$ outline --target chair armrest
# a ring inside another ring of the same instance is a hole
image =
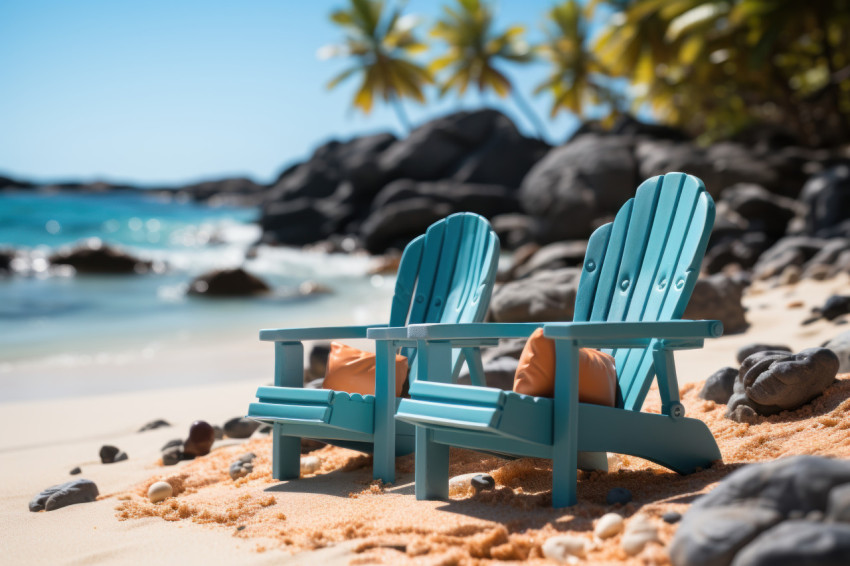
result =
[[[367,332],[367,338],[375,340],[407,340],[408,326],[394,327],[389,327],[385,325],[381,327],[371,327]]]
[[[468,323],[446,324],[439,323],[427,324],[414,324],[408,326],[407,338],[418,340],[438,340],[442,341],[459,340],[490,340],[502,338],[527,338],[538,328],[542,327],[545,323]]]
[[[605,346],[606,342],[616,342],[620,345],[631,342],[638,346],[645,345],[648,339],[676,341],[718,337],[724,332],[722,322],[715,320],[677,320],[673,321],[624,322],[595,322],[549,323],[544,326],[544,336],[555,339],[571,339],[581,343],[593,343]]]
[[[367,338],[368,329],[378,327],[387,327],[386,323],[376,325],[325,327],[290,328],[278,329],[267,329],[261,330],[259,336],[261,341],[284,342],[310,340],[351,339],[360,339]]]

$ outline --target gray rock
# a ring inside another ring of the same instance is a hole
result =
[[[696,501],[684,516],[670,546],[670,558],[675,566],[692,565],[729,565],[739,550],[763,532],[789,517],[795,510],[804,514],[826,510],[831,493],[836,487],[850,484],[850,462],[812,456],[797,456],[769,462],[747,465],[729,475],[713,490]]]
[[[826,240],[822,248],[811,257],[803,266],[802,277],[815,279],[819,280],[834,276],[843,272],[850,272],[850,239],[844,237],[840,237]]]
[[[161,457],[164,465],[167,466],[175,465],[182,460],[186,458],[182,451],[182,441],[181,444],[176,446],[172,446],[162,451]]]
[[[243,417],[237,417],[229,420],[223,425],[224,434],[230,438],[241,439],[248,438],[259,428],[260,424],[259,422]]]
[[[795,566],[806,565],[829,566],[846,566],[850,557],[850,524],[826,524],[814,521],[799,520],[784,522],[764,532],[740,551],[732,562],[732,566]]]
[[[703,268],[710,274],[717,273],[727,266],[735,263],[743,269],[750,269],[755,265],[759,258],[770,246],[773,242],[765,235],[758,232],[748,232],[720,238],[716,243],[712,242],[710,249],[706,253],[703,263]],[[716,238],[713,233],[712,239]]]
[[[668,511],[663,514],[661,518],[665,522],[669,524],[673,524],[677,523],[681,520],[682,516],[680,512],[674,511]]]
[[[81,468],[78,466],[70,470],[69,474],[72,475],[77,475],[81,473]]]
[[[183,440],[178,438],[179,439],[173,439],[169,441],[164,445],[162,446],[161,451],[165,451],[173,447],[181,447],[182,449]]]
[[[224,436],[224,431],[221,426],[217,425],[213,425],[213,431],[214,439],[217,440],[222,440]]]
[[[826,301],[817,311],[822,317],[828,320],[833,320],[845,314],[850,313],[850,295],[831,295]]]
[[[508,356],[504,356],[483,362],[486,384],[487,386],[506,390],[512,390],[514,378],[518,364],[518,359]],[[466,385],[471,384],[470,373],[465,364],[458,377],[458,383]]]
[[[43,511],[50,511],[71,505],[95,501],[99,493],[98,489],[95,483],[90,480],[84,479],[78,479],[48,488],[47,488],[32,499],[29,504],[29,510],[33,512]]]
[[[733,393],[734,382],[738,374],[738,370],[731,367],[726,367],[719,370],[707,378],[703,388],[698,394],[700,398],[713,401],[716,403],[726,404]]]
[[[214,270],[203,274],[197,277],[190,283],[188,293],[192,295],[215,296],[249,296],[270,292],[270,287],[264,281],[241,268],[229,269]]]
[[[229,473],[231,479],[235,480],[248,475],[253,472],[253,460],[255,456],[253,453],[249,453],[244,455],[230,464]]]
[[[371,253],[381,253],[391,248],[403,249],[405,245],[414,238],[423,233],[433,223],[455,212],[450,204],[444,203],[436,203],[432,200],[427,198],[412,198],[388,204],[370,214],[360,227],[360,236],[366,249]]]
[[[697,280],[692,294],[682,318],[695,320],[706,319],[713,319],[722,321],[725,335],[743,331],[748,327],[742,302],[743,284],[726,274],[718,273]]]
[[[158,419],[151,421],[146,424],[137,431],[142,432],[159,428],[165,427],[169,427],[172,425],[166,421],[162,419]]]
[[[470,484],[477,493],[481,491],[494,489],[495,485],[495,479],[489,474],[478,474],[470,479]]]
[[[770,415],[786,410],[796,409],[819,395],[834,381],[839,365],[838,357],[831,350],[824,348],[811,348],[796,354],[769,351],[756,353],[746,358],[742,364],[734,386],[734,393],[728,404],[727,415],[733,412],[737,406],[744,404],[749,406],[761,415]]]
[[[758,413],[750,405],[739,402],[740,397],[733,396],[730,400],[729,405],[735,407],[726,411],[725,417],[737,422],[747,424],[755,424],[758,420]]]
[[[828,520],[846,523],[850,523],[850,483],[834,487],[830,492],[824,517]]]
[[[501,322],[571,321],[573,315],[578,284],[582,269],[574,268],[564,268],[551,271],[540,271],[523,280],[506,283],[500,286],[494,291],[490,306],[490,311],[494,321]]]
[[[616,487],[609,490],[606,496],[606,503],[609,505],[619,504],[624,505],[632,500],[632,495],[629,489],[618,487]]]
[[[757,280],[765,280],[779,275],[790,265],[802,267],[813,258],[826,246],[829,240],[804,236],[789,236],[781,239],[763,253],[753,267],[753,277]]]
[[[568,267],[580,267],[584,261],[587,245],[587,240],[555,242],[542,247],[522,265],[518,266],[512,275],[517,279],[524,278],[538,271],[558,269]]]
[[[805,228],[807,233],[813,235],[819,235],[833,227],[840,224],[850,216],[850,164],[844,163],[830,168],[812,177],[805,185],[800,195],[800,199],[807,207],[808,211],[806,215]]]
[[[497,215],[490,219],[491,225],[505,250],[514,250],[533,241],[534,220],[529,216],[525,214],[515,213]]]
[[[565,145],[553,149],[530,170],[521,185],[519,196],[523,209],[538,221],[537,240],[546,243],[560,240],[586,238],[591,234],[594,219],[607,214],[614,214],[624,202],[633,195],[638,181],[637,166],[633,153],[634,141],[631,137],[590,134],[585,134],[577,137]]]
[[[767,351],[787,352],[791,354],[792,350],[788,346],[782,345],[771,345],[758,343],[754,343],[743,346],[739,348],[736,354],[736,361],[740,364],[748,357],[756,353]]]
[[[797,201],[771,193],[763,187],[753,184],[741,183],[732,186],[723,192],[722,200],[728,203],[730,208],[735,211],[748,221],[749,229],[765,234],[775,240],[784,235],[789,221],[797,215],[802,215],[805,209]]]
[[[823,344],[823,347],[830,349],[836,354],[839,360],[839,373],[845,373],[850,372],[850,331],[845,331],[834,338]]]
[[[103,445],[100,449],[99,453],[102,464],[108,464],[128,459],[126,454],[117,447],[110,445]]]

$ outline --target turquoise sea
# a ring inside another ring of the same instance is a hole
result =
[[[371,260],[367,257],[309,252],[291,248],[259,247],[255,257],[245,260],[245,252],[259,237],[256,208],[212,207],[190,202],[176,202],[137,192],[93,194],[15,192],[0,194],[0,247],[12,247],[23,253],[19,265],[26,273],[0,278],[0,374],[13,373],[18,365],[53,356],[102,355],[118,351],[141,351],[151,343],[234,335],[255,339],[260,328],[356,321],[375,322],[370,312],[384,312],[393,285],[391,278],[367,275]],[[75,274],[48,268],[45,258],[55,250],[84,240],[92,237],[168,267],[161,273],[101,276]],[[269,282],[275,292],[258,298],[220,299],[189,297],[185,293],[188,283],[196,276],[211,269],[241,266]],[[332,294],[301,297],[296,290],[303,281],[315,281],[333,289]]]

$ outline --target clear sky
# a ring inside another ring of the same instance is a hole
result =
[[[403,132],[390,107],[379,106],[366,116],[351,108],[351,97],[360,80],[355,77],[331,92],[324,85],[347,64],[344,60],[318,60],[317,48],[340,40],[342,32],[328,21],[328,14],[346,0],[151,0],[132,2],[108,0],[1,0],[0,5],[0,174],[39,180],[103,180],[165,185],[242,174],[261,182],[271,181],[288,163],[305,158],[322,142],[378,131]],[[548,120],[551,99],[546,95],[532,97],[533,87],[546,76],[544,63],[504,68],[547,126],[550,143],[561,143],[577,126],[577,118],[562,113],[556,120]],[[451,95],[440,101],[433,90],[426,107],[409,100],[404,104],[414,125],[453,110],[490,105],[504,110],[526,133],[533,130],[510,101],[473,94],[460,101]],[[502,0],[497,3],[499,30],[512,23],[526,24],[532,42],[541,38],[541,21],[552,0]],[[424,16],[426,26],[433,22],[446,0],[409,0],[406,12]]]

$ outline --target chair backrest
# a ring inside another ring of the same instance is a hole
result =
[[[495,279],[499,255],[499,240],[486,219],[474,213],[456,213],[431,225],[425,233],[414,240],[406,247],[400,263],[390,317],[390,327],[421,323],[458,323],[481,322],[486,314]],[[409,376],[411,382],[415,380],[416,366],[414,362],[416,349],[407,349],[403,353],[408,356],[411,370]]]
[[[681,318],[695,285],[715,216],[714,203],[700,179],[681,173],[670,173],[651,178],[640,185],[634,198],[625,203],[612,222],[597,229],[589,240],[576,301],[574,321],[655,321]],[[617,406],[630,410],[640,410],[655,373],[650,348],[607,350],[615,357],[619,384]]]

